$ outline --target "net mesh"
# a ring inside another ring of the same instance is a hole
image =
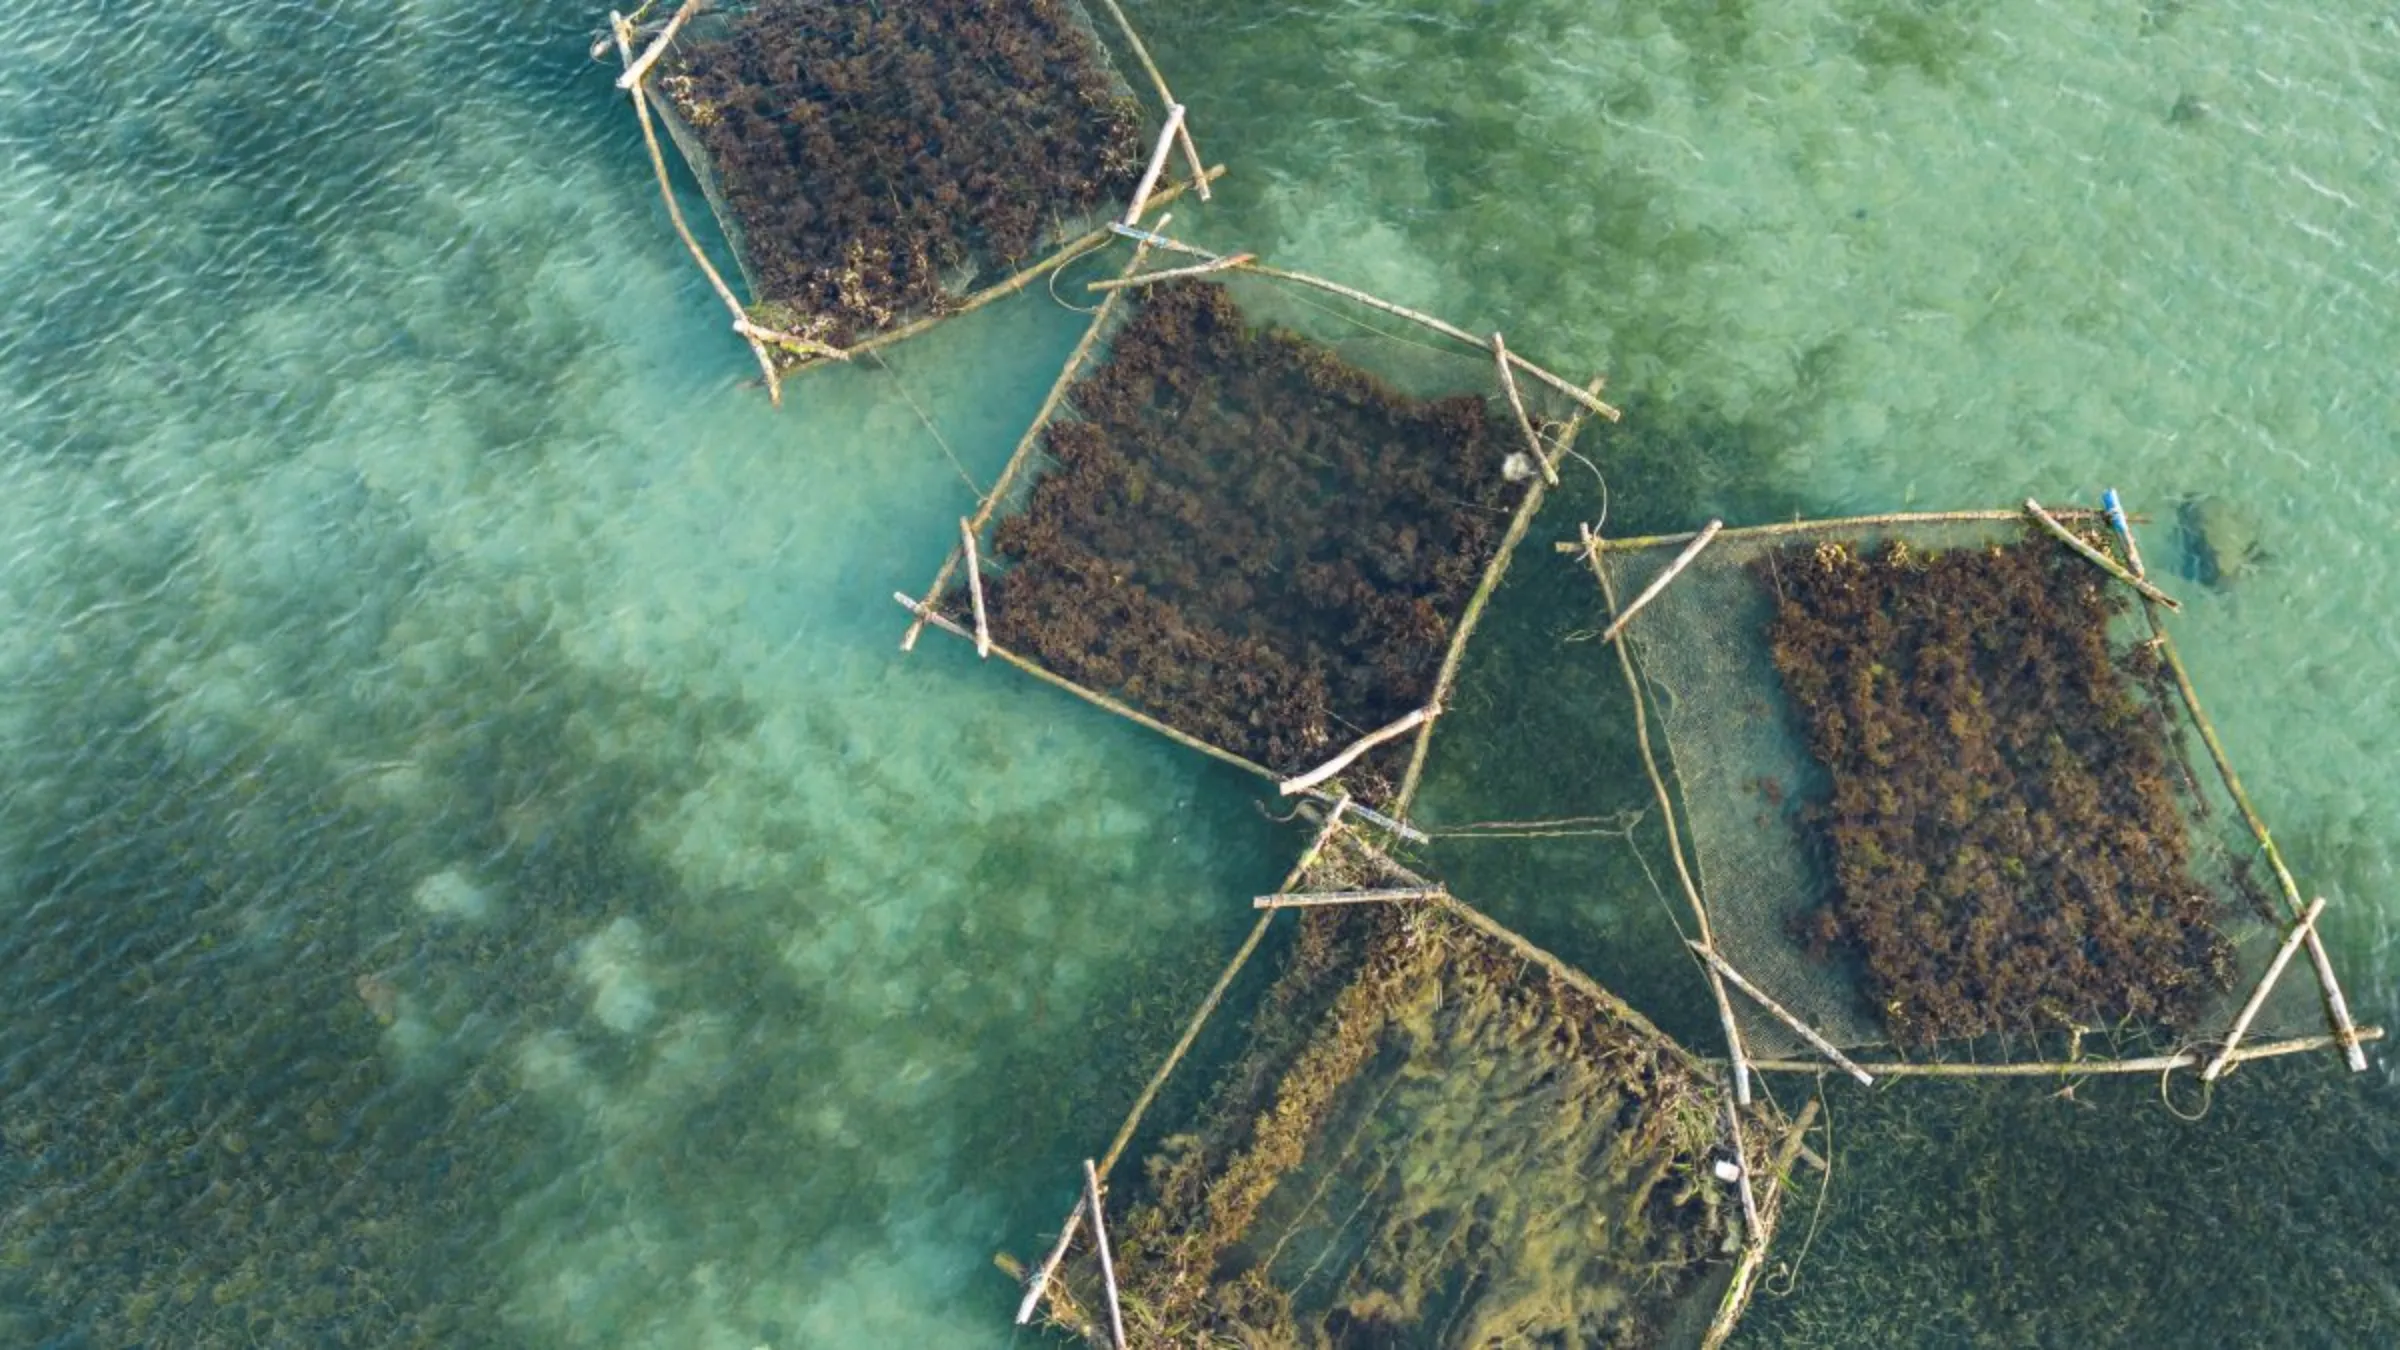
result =
[[[1710,1166],[1731,1156],[1721,1091],[1706,1070],[1624,1005],[1529,951],[1459,906],[1379,903],[1306,911],[1282,972],[1252,1013],[1247,1041],[1196,1118],[1158,1142],[1134,1203],[1112,1205],[1111,1236],[1129,1343],[1312,1346],[1600,1345],[1698,1341],[1729,1279],[1746,1224],[1736,1192]],[[1339,836],[1303,881],[1308,890],[1417,883]],[[1063,1319],[1105,1345],[1097,1264],[1089,1254],[1070,1264]],[[1763,1166],[1782,1123],[1765,1107],[1748,1117],[1752,1162]]]
[[[1682,795],[1716,950],[1784,1007],[1844,1048],[1883,1043],[1937,1058],[2002,1060],[2164,1049],[2222,1036],[2279,944],[2288,918],[2251,875],[2255,843],[2199,750],[2194,721],[2158,669],[2139,613],[2091,599],[2103,643],[2069,650],[2081,598],[2119,594],[2101,572],[2014,519],[1871,526],[1836,523],[1717,539],[1627,627]],[[2250,1035],[2321,1032],[2324,1017],[2304,964],[2282,979]],[[1746,1048],[1760,1057],[1811,1056],[1807,1043],[1751,1000],[1732,996]],[[1620,601],[1646,586],[1680,549],[1674,542],[1604,553]],[[1830,592],[1857,609],[1836,639],[1778,622]],[[2041,681],[2095,650],[2107,654],[2090,706]],[[2134,818],[2147,790],[2172,805],[2150,837]],[[1994,607],[1996,574],[2030,587],[2013,606]],[[1983,848],[2001,836],[2024,841],[2022,857]],[[1811,683],[1805,713],[1791,695],[1794,672]],[[2164,858],[2176,877],[2142,869]]]
[[[1262,277],[1163,281],[1121,293],[1097,327],[1098,342],[1053,413],[1033,431],[1028,459],[998,502],[999,518],[982,542],[992,637],[1078,685],[1119,698],[1185,734],[1279,775],[1299,774],[1429,702],[1462,612],[1505,542],[1536,473],[1492,359],[1418,340],[1401,321],[1351,301]],[[1402,737],[1371,751],[1343,776],[1362,801],[1389,802],[1404,774],[1412,746]],[[1561,436],[1571,403],[1531,386],[1519,390],[1543,435]],[[962,576],[939,603],[957,624],[971,623],[972,600]]]
[[[681,29],[654,73],[655,106],[734,251],[755,319],[772,328],[839,349],[916,318],[942,314],[1081,237],[1127,205],[1155,137],[1158,121],[1130,91],[1098,29],[1075,0],[991,6],[971,0],[761,0],[705,10]]]

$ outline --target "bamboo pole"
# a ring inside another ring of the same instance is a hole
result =
[[[960,523],[974,622],[974,637],[979,659],[988,659],[991,653],[991,641],[974,528],[969,520],[962,516]]]
[[[1254,254],[1238,253],[1195,265],[1145,273],[1139,276],[1103,280],[1087,283],[1086,291],[1103,292],[1119,289],[1144,286],[1163,281],[1197,277],[1244,266],[1256,260]]]
[[[1341,752],[1311,771],[1279,783],[1279,794],[1287,796],[1298,794],[1331,779],[1371,749],[1400,736],[1431,718],[1436,711],[1428,704],[1356,740]]]
[[[1186,110],[1180,103],[1168,107],[1166,120],[1142,177],[1139,181],[1122,223],[1129,228],[1137,226],[1146,207],[1150,196],[1164,170],[1166,160],[1174,145],[1175,134],[1182,126]]]
[[[2021,509],[1991,509],[1938,512],[1888,513],[1859,516],[1779,522],[1723,529],[1720,533],[1725,540],[1848,531],[1881,526],[2020,520],[2024,515]],[[1601,552],[1626,551],[1686,543],[1697,536],[1697,530],[1677,533],[1598,540],[1597,546]],[[2051,513],[2061,520],[2091,518],[2099,513],[2082,508],[2061,508]],[[1553,545],[1556,552],[1569,555],[1585,553],[1587,545],[1579,540],[1560,540]]]
[[[670,176],[654,128],[645,85],[637,79],[629,88],[642,135],[672,226],[734,319],[737,333],[748,314],[708,257],[688,226],[672,187]],[[759,338],[741,334],[760,365],[769,393],[771,405],[780,407],[780,377],[773,360]],[[630,24],[621,13],[611,11],[611,27],[620,57],[631,70]]]
[[[2229,1058],[2238,1048],[2247,1031],[2291,961],[2314,927],[2327,903],[2319,896],[2309,906],[2284,940],[2235,1020],[2220,1051],[2201,1072],[2202,1082],[2213,1082],[2228,1068]]]
[[[2030,496],[2025,502],[2025,511],[2045,530],[2078,554],[2112,576],[2137,590],[2147,598],[2179,613],[2181,604],[2097,549],[2069,530]]]
[[[685,0],[638,59],[632,60],[616,82],[620,90],[629,91],[646,76],[649,71],[663,55],[686,21],[701,8],[703,0]]]
[[[1115,0],[1101,0],[1127,41],[1132,52],[1150,79],[1163,107],[1177,107],[1177,102],[1162,73],[1151,57],[1145,44]],[[1179,126],[1178,134],[1188,165],[1199,187],[1201,201],[1210,200],[1206,177],[1201,173],[1201,161],[1186,126]]]
[[[2041,1077],[2149,1073],[2202,1066],[2206,1061],[2198,1052],[2186,1052],[2121,1060],[2090,1059],[2033,1063],[1974,1064],[1891,1062],[1864,1062],[1861,1067],[1879,1077]],[[2227,1057],[2230,1064],[2341,1047],[2344,1040],[2332,1035],[2313,1035],[2242,1047]],[[1822,1073],[1823,1064],[1815,1060],[1753,1059],[1752,1067],[1763,1072]],[[2386,1033],[2380,1026],[2357,1027],[2355,1039],[2363,1044],[2381,1041]]]
[[[1496,552],[1465,607],[1446,650],[1428,704],[1438,710],[1448,707],[1469,641],[1544,502],[1546,490],[1542,483],[1529,483]],[[1405,815],[1422,780],[1439,714],[1421,729],[1393,806],[1397,813]],[[1560,431],[1556,444],[1561,455],[1573,443],[1588,415],[1578,407]],[[1586,387],[1595,393],[1602,385],[1603,377],[1595,377]]]
[[[1258,275],[1279,279],[1337,294],[1360,304],[1419,324],[1479,350],[1492,351],[1489,343],[1460,327],[1424,313],[1315,275],[1253,262],[1244,268]],[[1538,378],[1593,413],[1613,422],[1620,419],[1622,411],[1602,401],[1596,396],[1510,351],[1505,358],[1515,370]],[[1119,224],[1111,229],[1164,250],[1212,260],[1225,256],[1163,235],[1163,230],[1141,231]]]
[[[2129,522],[2123,509],[2118,492],[2112,487],[2103,491],[2102,509],[2125,548],[2129,567],[2137,578],[2146,579],[2147,573]]]
[[[1403,903],[1428,901],[1440,898],[1445,892],[1438,888],[1420,889],[1409,888],[1328,892],[1286,893],[1254,897],[1254,909],[1265,910],[1378,903]]]
[[[1234,979],[1254,954],[1277,915],[1272,910],[1261,914],[1194,1014],[1188,1019],[1182,1034],[1127,1113],[1100,1164],[1100,1171],[1112,1171],[1131,1141],[1147,1111],[1218,1006]],[[1029,1322],[1083,1220],[1084,1208],[1079,1203],[1068,1217],[1050,1255],[1034,1273],[1014,1321],[1021,1326]],[[1334,838],[1352,804],[1347,796],[1336,799],[1313,839],[1285,876],[1281,889],[1296,885]]]
[[[1712,519],[1670,563],[1667,568],[1636,596],[1630,604],[1616,615],[1600,637],[1604,644],[1614,643],[1634,616],[1654,600],[1717,536],[1723,528],[1722,519]]]
[[[1646,700],[1628,648],[1623,644],[1610,644],[1617,655],[1632,701],[1639,752],[1659,806],[1676,874],[1694,915],[1701,942],[1714,948],[1711,921],[1683,854],[1671,796],[1660,773],[1647,731]],[[1702,961],[1702,969],[1711,990],[1727,1040],[1737,1102],[1747,1107],[1751,1101],[1750,1067],[1725,983],[1714,967]],[[1612,615],[1617,612],[1614,588],[1602,559],[1598,537],[1588,524],[1578,524],[1586,546],[1586,561],[1595,576]]]
[[[1084,361],[1089,357],[1113,314],[1118,297],[1112,294],[1103,300],[999,476],[972,519],[976,530],[983,529],[1036,445],[1049,420],[1070,389]],[[900,649],[912,652],[931,611],[963,555],[954,549],[945,560],[919,607],[915,607],[919,617],[908,627]],[[1146,247],[1138,242],[1124,272],[1132,275],[1143,259]]]
[[[810,338],[762,326],[745,317],[736,320],[733,326],[735,331],[746,337],[783,347],[797,355],[806,358],[848,361],[852,359],[850,352]]]
[[[1874,1078],[1823,1036],[1750,981],[1713,949],[1695,942],[1686,943],[1737,988],[1752,998],[1835,1064],[1864,1085],[1872,1085]]]
[[[1551,487],[1557,487],[1560,481],[1556,470],[1535,432],[1511,370],[1503,334],[1496,330],[1492,335],[1490,344],[1495,356],[1499,377],[1516,422],[1527,443],[1544,483]]]
[[[1086,1159],[1083,1164],[1087,1203],[1104,1284],[1114,1350],[1126,1350],[1127,1344],[1112,1255],[1105,1227],[1104,1210],[1096,1167],[1092,1160]]]
[[[2213,723],[2201,705],[2197,690],[2156,607],[2144,606],[2158,650],[2230,796],[2265,856],[2284,896],[2288,912],[2298,916],[2305,908],[2301,893],[2264,820],[2248,796]],[[2321,936],[2311,926],[2304,939],[2338,1045],[2351,1072],[2363,1072],[2369,1067],[2360,1036]],[[2129,522],[2120,510],[2111,521],[2127,540],[2129,556],[2138,556]]]
[[[1738,1165],[1735,1181],[1745,1221],[1745,1246],[1763,1252],[1767,1237],[1751,1180],[1753,1168],[1741,1120],[1741,1105],[1728,1100],[1724,1105],[1729,1135]]]

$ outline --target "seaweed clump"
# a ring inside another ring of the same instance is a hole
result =
[[[891,0],[874,6],[837,0],[767,0],[719,26],[698,25],[669,58],[660,84],[714,173],[763,316],[810,338],[843,347],[910,314],[943,312],[975,278],[1024,263],[1068,220],[1129,196],[1143,163],[1140,109],[1116,80],[1101,50],[1061,0],[996,5],[974,0]]]
[[[1140,1344],[1236,1343],[1304,1347],[1658,1344],[1739,1246],[1740,1209],[1708,1168],[1720,1139],[1721,1103],[1697,1064],[1628,1010],[1526,970],[1522,959],[1440,908],[1313,913],[1305,920],[1291,960],[1253,1022],[1249,1048],[1229,1069],[1193,1132],[1166,1137],[1149,1161],[1143,1197],[1111,1231],[1130,1336]],[[1088,1262],[1071,1268],[1082,1308],[1098,1306]]]
[[[1188,281],[1155,286],[1113,342],[1108,361],[1071,388],[1073,412],[1046,427],[1042,445],[1055,464],[993,538],[1013,567],[989,587],[993,633],[1083,685],[1122,694],[1191,735],[1283,772],[1305,770],[1337,746],[1405,714],[1429,698],[1457,616],[1499,546],[1514,491],[1501,470],[1516,437],[1480,396],[1412,399],[1295,334],[1249,326],[1223,286]],[[1381,774],[1371,760],[1352,782],[1370,797]]]
[[[2156,653],[2112,644],[2107,630],[2126,605],[2097,572],[2038,535],[2010,544],[1924,555],[1895,540],[1869,555],[1841,542],[1783,549],[1752,565],[1778,598],[1769,632],[1774,663],[1804,723],[1810,752],[1830,777],[1830,794],[1805,813],[1831,857],[1832,901],[1799,919],[1800,934],[1820,956],[1839,946],[1863,959],[1868,994],[1902,1044],[2135,1021],[2185,1029],[2232,980],[2232,944],[2212,923],[2218,901],[2194,876],[2172,768],[2171,725],[2136,682]]]

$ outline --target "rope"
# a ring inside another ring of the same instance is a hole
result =
[[[983,491],[970,474],[927,412],[914,399],[898,372],[877,352],[867,353],[882,370],[891,375],[896,389],[935,441],[960,477],[979,502],[983,497]]]

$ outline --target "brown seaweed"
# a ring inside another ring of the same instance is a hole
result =
[[[1779,598],[1769,634],[1775,664],[1831,788],[1805,815],[1832,863],[1832,902],[1802,916],[1799,934],[1821,954],[1838,947],[1862,958],[1868,993],[1892,1035],[1903,1043],[2131,1022],[2186,1028],[2232,980],[2232,946],[2213,924],[2219,902],[2193,874],[2170,728],[2142,687],[2143,650],[2112,643],[2108,628],[2126,604],[2103,575],[2038,536],[2014,544],[1923,555],[1896,541],[1869,555],[1840,542],[1788,548],[1754,565]]]
[[[1145,154],[1138,106],[1117,85],[1099,47],[1058,0],[999,5],[967,0],[891,0],[873,5],[837,0],[767,0],[712,30],[698,25],[664,64],[659,84],[700,144],[738,230],[761,314],[810,338],[842,346],[918,313],[941,312],[962,298],[962,278],[985,278],[1029,262],[1060,223],[1130,196]]]
[[[1082,684],[1123,696],[1190,734],[1283,772],[1306,770],[1349,741],[1418,707],[1429,697],[1456,618],[1504,535],[1513,489],[1500,471],[1517,433],[1478,396],[1411,399],[1293,334],[1248,326],[1224,287],[1198,282],[1155,286],[1113,341],[1107,362],[1071,388],[1072,413],[1045,428],[1043,447],[1053,463],[1020,512],[998,525],[993,547],[1011,566],[986,589],[994,636]],[[1381,760],[1350,775],[1369,795]]]

